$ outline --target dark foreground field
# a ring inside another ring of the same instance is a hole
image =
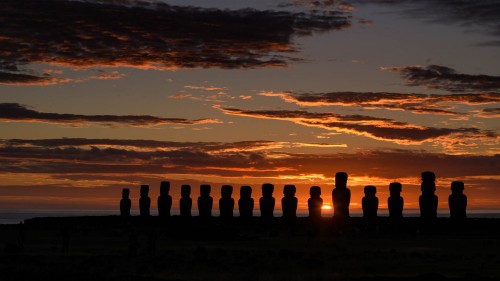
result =
[[[194,218],[186,222],[177,217],[164,221],[154,217],[146,220],[136,217],[125,220],[119,217],[42,218],[29,220],[22,227],[18,225],[0,225],[0,237],[3,247],[0,251],[0,280],[229,280],[451,280],[500,280],[500,221],[496,219],[470,219],[460,225],[445,219],[439,219],[433,223],[423,224],[416,218],[408,218],[397,224],[392,223],[386,218],[379,219],[377,226],[365,226],[361,218],[354,218],[347,224],[333,224],[331,218],[325,218],[317,224],[311,225],[307,218],[299,218],[293,223],[277,218],[271,221],[262,221],[259,217],[246,222],[236,218],[228,221],[215,218],[207,221]]]

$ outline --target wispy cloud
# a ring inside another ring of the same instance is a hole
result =
[[[24,73],[20,72],[8,72],[0,70],[0,84],[11,85],[52,85],[60,83],[70,81],[65,79],[60,78],[56,78],[48,75],[44,76],[43,75],[29,74],[29,72]]]
[[[382,67],[381,70],[386,71],[399,72],[401,76],[405,81],[406,85],[411,86],[421,86],[432,89],[446,90],[452,92],[463,92],[470,91],[474,92],[481,91],[500,92],[500,76],[462,74],[451,68],[444,66],[436,65],[420,66],[387,67]]]
[[[500,118],[500,108],[485,108],[481,110],[479,110],[474,112],[474,116],[476,117],[485,118]]]
[[[439,177],[478,176],[488,176],[497,175],[500,159],[500,155],[449,155],[441,153],[429,153],[421,151],[399,150],[360,151],[356,153],[316,154],[302,153],[298,154],[282,151],[287,146],[308,145],[265,141],[253,141],[229,143],[198,143],[166,142],[147,140],[79,139],[48,139],[46,140],[5,140],[0,142],[0,172],[51,174],[77,173],[84,174],[100,174],[113,173],[126,175],[131,173],[145,174],[191,174],[236,177],[252,176],[259,177],[294,176],[312,174],[330,178],[339,170],[344,170],[356,175],[369,175],[375,177],[393,178],[415,176],[425,169],[439,171]],[[401,165],[401,163],[411,163],[411,165]]]
[[[288,55],[298,52],[293,41],[296,36],[305,36],[313,33],[346,28],[350,26],[350,17],[346,11],[313,12],[261,11],[249,9],[235,10],[206,9],[187,6],[174,6],[159,2],[133,1],[72,1],[68,0],[50,1],[26,0],[27,1],[7,0],[2,2],[0,33],[0,83],[7,84],[33,83],[43,84],[58,83],[55,77],[35,74],[30,65],[36,63],[80,69],[92,67],[123,67],[164,69],[179,68],[247,68],[277,66],[285,66],[296,59]]]
[[[210,86],[194,86],[186,85],[188,86],[184,86],[184,88],[188,89],[204,91],[223,91],[227,89],[225,88]]]
[[[500,19],[497,14],[500,14],[500,5],[499,1],[493,0],[484,0],[480,1],[468,0],[449,0],[445,1],[439,0],[350,0],[349,2],[355,5],[364,3],[369,4],[401,5],[405,14],[434,23],[451,24],[458,24],[465,28],[469,28],[481,27],[494,36],[500,36]]]
[[[451,94],[440,95],[436,94],[411,94],[380,92],[339,92],[317,93],[298,93],[289,91],[287,92],[261,92],[260,96],[278,97],[287,102],[293,103],[302,106],[359,106],[366,109],[377,108],[381,108],[391,110],[403,110],[418,114],[449,115],[465,114],[452,111],[450,104],[474,106],[500,103],[500,93],[489,92],[485,93]]]
[[[338,147],[346,147],[345,144],[311,143],[293,142],[283,142],[259,140],[255,141],[225,142],[175,142],[169,141],[118,139],[98,139],[76,138],[65,138],[61,139],[39,139],[35,140],[17,139],[1,140],[2,145],[8,147],[46,147],[51,148],[60,147],[58,148],[80,147],[89,149],[95,147],[105,149],[109,148],[118,149],[131,149],[137,151],[162,151],[189,150],[207,153],[218,153],[241,152],[303,147],[323,147],[327,148]]]
[[[497,135],[489,131],[485,131],[475,128],[438,128],[415,125],[390,119],[359,115],[343,115],[332,113],[314,113],[298,110],[294,111],[282,110],[245,110],[215,106],[225,114],[257,118],[289,121],[297,124],[345,133],[368,137],[373,139],[391,142],[404,145],[409,145],[432,141],[438,143],[442,142],[444,143],[461,136],[473,137],[482,139],[487,138],[497,139]]]
[[[17,103],[2,103],[0,106],[0,122],[32,122],[56,124],[82,125],[91,123],[109,127],[121,125],[125,125],[141,127],[146,127],[171,124],[193,125],[211,123],[220,123],[220,121],[213,119],[203,119],[193,120],[178,118],[165,118],[147,115],[88,115],[61,113],[51,113],[41,112],[27,108],[27,107]]]

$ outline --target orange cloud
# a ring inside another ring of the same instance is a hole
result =
[[[270,92],[261,92],[260,95],[270,97],[278,97],[287,102],[303,106],[357,106],[368,109],[373,109],[378,108],[390,110],[403,110],[418,114],[449,115],[465,115],[466,113],[453,112],[450,104],[459,105],[477,106],[500,103],[500,93],[489,92],[473,94],[459,94],[437,95],[392,93],[382,92],[340,92],[318,93],[271,92]]]
[[[214,106],[225,114],[257,118],[288,121],[305,126],[316,127],[337,132],[351,134],[368,137],[373,139],[391,142],[404,145],[420,144],[424,142],[444,142],[448,140],[454,141],[456,137],[463,136],[472,137],[477,136],[476,140],[479,139],[498,139],[495,133],[487,131],[482,131],[476,128],[438,128],[419,126],[384,118],[380,118],[360,115],[342,115],[331,113],[313,113],[305,111],[267,110],[254,111],[230,108],[223,108],[219,106]]]

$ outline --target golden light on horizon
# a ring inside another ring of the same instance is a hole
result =
[[[322,210],[331,210],[332,208],[332,206],[328,205],[323,205],[322,208]]]

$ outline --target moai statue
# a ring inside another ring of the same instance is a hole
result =
[[[420,215],[422,219],[433,219],[437,218],[437,214],[438,198],[435,194],[436,187],[435,184],[435,173],[427,171],[426,172],[422,172],[421,176],[422,180],[421,187],[422,195],[419,197]]]
[[[140,192],[139,206],[140,208],[140,216],[149,216],[150,214],[150,203],[151,201],[148,195],[149,191],[149,185],[141,185]]]
[[[285,185],[283,190],[284,196],[281,202],[282,204],[283,218],[287,219],[291,219],[296,218],[296,213],[298,202],[297,198],[295,197],[296,189],[295,185]]]
[[[450,218],[455,220],[466,219],[467,196],[463,194],[464,187],[464,183],[460,181],[453,181],[451,184],[451,189],[452,193],[449,197],[448,200],[450,212]]]
[[[180,216],[183,217],[191,217],[192,201],[190,197],[191,190],[191,186],[189,185],[182,185],[181,188],[181,196],[179,204],[180,206]]]
[[[120,215],[123,216],[130,216],[131,205],[131,201],[129,197],[130,191],[128,188],[124,188],[122,191],[122,198],[120,201]]]
[[[364,191],[365,197],[362,198],[362,200],[363,218],[367,220],[375,220],[377,217],[377,213],[379,201],[377,197],[376,196],[376,187],[371,185],[369,185],[364,187]]]
[[[157,201],[158,209],[158,215],[161,217],[170,217],[170,212],[172,204],[172,198],[169,194],[170,188],[170,182],[166,181],[162,181],[160,187],[160,196],[159,196]]]
[[[231,196],[233,191],[233,187],[230,185],[223,185],[221,188],[221,197],[219,201],[219,205],[220,215],[221,218],[229,218],[233,217],[234,204],[234,200]]]
[[[398,182],[394,182],[389,184],[390,198],[389,196],[388,201],[389,217],[392,219],[401,219],[403,216],[403,210],[404,202],[403,197],[400,196],[402,189],[402,185]]]
[[[240,198],[238,201],[240,217],[243,218],[249,218],[253,216],[254,200],[251,196],[252,192],[252,188],[249,186],[242,186],[240,190]]]
[[[308,200],[309,218],[315,220],[321,218],[321,212],[323,203],[323,199],[319,196],[321,196],[321,188],[318,186],[312,186],[310,189],[310,197]]]
[[[332,199],[334,210],[334,217],[342,219],[345,218],[349,218],[349,207],[351,195],[350,189],[347,188],[347,184],[348,174],[344,172],[337,172],[335,178],[335,187],[332,192]]]
[[[259,201],[260,206],[261,216],[263,218],[271,218],[274,216],[273,213],[274,212],[275,200],[273,196],[274,186],[275,185],[267,183],[262,185],[262,196]]]
[[[212,211],[213,199],[210,195],[211,190],[211,186],[207,184],[203,184],[201,185],[200,186],[200,195],[198,199],[198,203],[199,217],[206,218],[210,218],[212,215]]]

